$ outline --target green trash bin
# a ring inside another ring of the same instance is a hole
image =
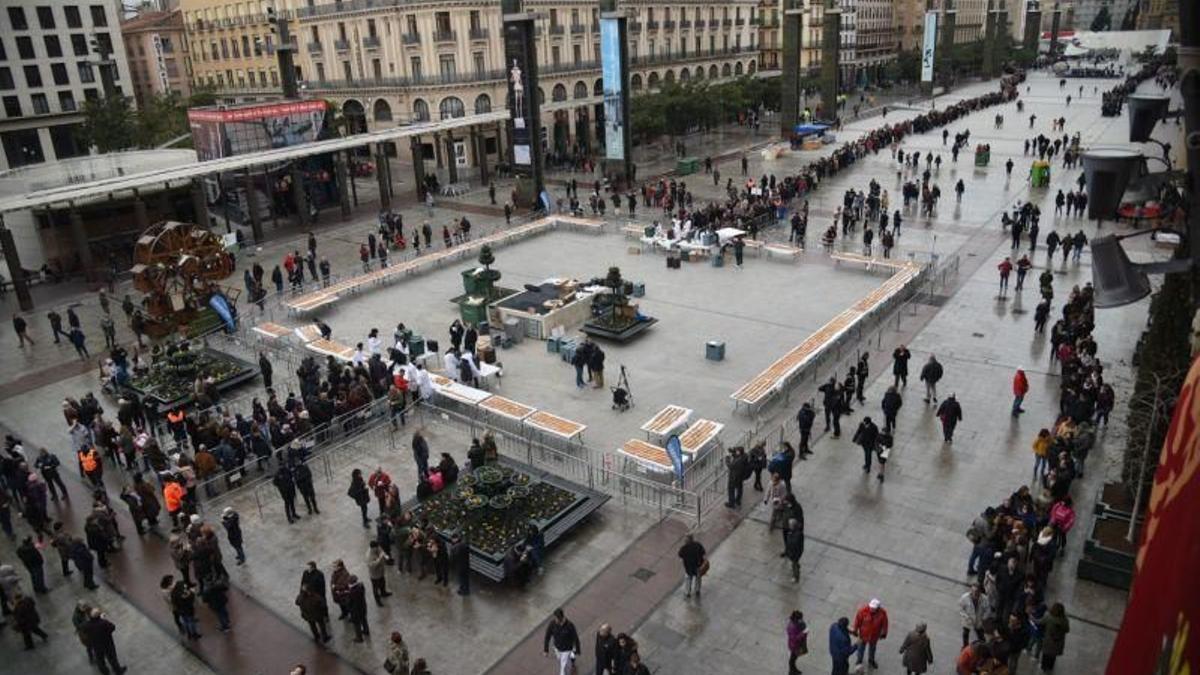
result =
[[[692,157],[677,160],[676,169],[676,173],[681,176],[689,175],[697,172],[699,167],[699,159]]]
[[[409,342],[410,358],[415,358],[424,354],[426,350],[425,347],[425,340],[422,335],[415,334],[409,335]]]

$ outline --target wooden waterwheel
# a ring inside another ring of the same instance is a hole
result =
[[[234,273],[234,259],[225,249],[222,239],[217,235],[195,224],[170,221],[164,221],[151,226],[136,240],[133,258],[135,263],[131,269],[135,288],[146,295],[144,303],[149,321],[167,330],[176,325],[190,321],[211,295],[219,289],[218,282]]]

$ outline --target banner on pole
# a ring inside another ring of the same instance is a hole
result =
[[[923,41],[921,82],[932,82],[934,70],[935,48],[937,37],[937,12],[927,12],[925,15]]]

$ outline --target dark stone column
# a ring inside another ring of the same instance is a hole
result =
[[[195,223],[206,228],[210,226],[207,205],[207,199],[202,179],[198,178],[193,178],[191,182],[191,194]]]
[[[137,190],[133,190],[133,203],[135,224],[139,231],[142,232],[149,228],[149,220],[147,207],[146,203]]]
[[[802,31],[801,26],[802,12],[797,6],[796,0],[785,0],[785,7],[782,20],[781,108],[780,123],[780,134],[782,138],[790,138],[794,128],[800,118],[800,55],[802,47]]]
[[[257,244],[261,243],[263,239],[263,231],[258,202],[258,193],[255,187],[254,180],[248,167],[243,174],[243,183],[246,196],[246,206],[248,213],[247,215],[251,225],[254,242]]]
[[[1051,58],[1057,53],[1059,32],[1062,13],[1060,8],[1060,4],[1056,2],[1053,9],[1050,42],[1049,48]]]
[[[297,222],[302,227],[310,222],[308,205],[305,193],[303,173],[298,164],[293,163],[291,168],[292,186],[292,196],[297,215]]]
[[[85,226],[81,215],[72,202],[69,213],[70,229],[74,246],[79,255],[86,278],[91,278],[94,263]]]
[[[423,147],[419,136],[412,136],[410,139],[410,145],[412,156],[414,177],[417,196],[418,200],[423,200],[425,195],[425,186],[424,181],[425,175],[424,166]]]
[[[457,158],[455,151],[455,138],[449,133],[445,140],[445,150],[447,173],[447,183],[454,184],[459,181],[458,173]]]
[[[0,214],[0,249],[8,266],[9,276],[21,310],[26,312],[34,310],[34,306],[30,292],[28,281],[21,263],[12,233],[3,223],[3,218]]]
[[[957,13],[953,6],[953,0],[946,0],[946,8],[942,16],[941,29],[941,38],[939,48],[938,61],[942,62],[942,83],[944,87],[949,87],[954,75],[949,59],[955,45],[956,21]]]
[[[337,152],[335,155],[335,163],[336,179],[338,184],[340,212],[343,220],[348,220],[351,216],[352,211],[349,190],[349,178],[348,174],[346,152]]]
[[[486,148],[486,137],[479,133],[477,127],[471,127],[470,134],[475,156],[475,160],[479,170],[479,175],[481,186],[486,186],[490,179],[490,170]]]
[[[839,91],[838,82],[840,71],[840,43],[841,9],[827,5],[824,15],[823,38],[823,47],[821,71],[822,118],[826,120],[833,120],[838,116],[837,101]]]
[[[993,7],[993,0],[988,0],[985,16],[985,31],[982,55],[982,77],[987,78],[994,77],[996,68],[995,58],[996,46],[996,13]]]
[[[391,206],[388,164],[388,159],[383,143],[379,143],[375,145],[375,166],[379,192],[379,196],[381,209],[388,210]]]
[[[1030,8],[1026,10],[1026,14],[1023,37],[1023,41],[1022,48],[1029,50],[1037,50],[1039,42],[1042,13],[1039,9],[1032,9],[1037,5],[1028,4]]]

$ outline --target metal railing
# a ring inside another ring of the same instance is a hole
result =
[[[374,36],[367,36],[362,39],[363,47],[367,49],[375,49],[380,47],[381,43],[380,38],[376,35]]]
[[[452,30],[434,30],[434,42],[452,42],[456,41],[457,37],[456,31]]]
[[[554,36],[560,36],[564,34],[565,28],[562,24],[553,24],[549,26],[549,33]]]
[[[311,54],[317,54],[323,52],[323,46],[321,42],[315,41],[311,41],[307,43],[307,51]]]
[[[581,34],[586,32],[586,28],[585,24],[571,24],[570,29],[571,34]]]
[[[526,427],[517,429],[501,427],[493,421],[424,402],[417,410],[415,416],[421,425],[440,426],[475,438],[489,431],[495,439],[499,453],[536,468],[607,494],[620,501],[657,509],[660,518],[673,515],[698,524],[715,506],[724,502],[725,496],[721,486],[725,475],[724,464],[717,458],[715,470],[695,479],[695,486],[688,489],[671,482],[662,482],[630,473],[622,457],[612,453],[603,453],[575,441],[563,446],[547,445],[548,437],[538,436]]]
[[[395,88],[421,87],[494,81],[504,79],[506,73],[501,70],[490,70],[482,72],[467,72],[406,77],[370,77],[347,79],[328,79],[321,81],[307,81],[306,85],[308,89],[331,90],[386,87]]]
[[[486,40],[489,36],[489,30],[485,27],[474,27],[469,30],[469,37],[473,40]]]
[[[349,41],[345,39],[338,39],[334,41],[334,47],[336,51],[341,52],[348,51],[350,47]]]
[[[421,37],[419,33],[406,33],[401,35],[401,42],[406,45],[418,45],[421,41]]]

